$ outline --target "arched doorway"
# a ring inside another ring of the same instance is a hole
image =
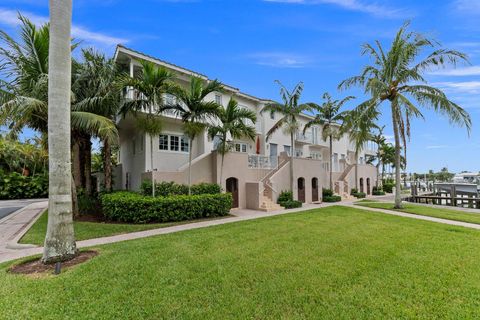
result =
[[[358,191],[363,192],[364,192],[364,182],[363,178],[360,178],[359,180],[360,190]]]
[[[301,177],[302,178],[298,178],[297,182],[298,196],[298,201],[302,202],[303,204],[305,201],[305,179]]]
[[[312,186],[312,202],[314,202],[318,201],[318,179],[315,177],[313,177],[311,182]]]
[[[232,194],[233,201],[232,206],[232,208],[238,208],[239,206],[239,198],[238,183],[238,179],[234,177],[231,177],[226,180],[226,190],[227,192]]]
[[[367,178],[366,181],[367,193],[369,196],[371,192],[370,189],[371,191],[370,184],[370,178]]]

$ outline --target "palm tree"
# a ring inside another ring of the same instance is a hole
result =
[[[385,138],[383,133],[385,128],[385,126],[380,127],[378,126],[375,128],[379,131],[376,133],[372,133],[372,139],[371,139],[377,146],[376,158],[377,162],[376,167],[377,178],[376,185],[377,189],[379,187],[380,173],[380,167],[382,164],[381,157],[382,147],[386,142],[386,138]]]
[[[49,170],[49,195],[48,222],[42,261],[46,263],[68,260],[74,257],[78,252],[76,246],[74,234],[73,223],[70,152],[70,109],[71,79],[71,56],[70,39],[72,8],[72,1],[50,0],[50,12],[51,20],[50,31],[51,35],[49,49],[49,62],[48,71],[49,76],[48,97],[48,118]]]
[[[376,45],[364,44],[362,54],[370,56],[373,60],[373,64],[365,66],[361,74],[345,80],[338,87],[342,89],[357,86],[363,87],[365,91],[370,97],[364,104],[368,108],[379,109],[383,102],[389,102],[395,141],[395,171],[396,181],[395,208],[402,208],[400,173],[401,175],[401,147],[406,153],[406,141],[410,136],[410,119],[419,117],[424,118],[418,107],[429,108],[448,117],[451,123],[466,127],[470,132],[471,122],[469,114],[457,104],[448,99],[445,93],[441,90],[428,84],[424,77],[424,73],[435,67],[443,67],[448,64],[455,65],[462,61],[467,61],[466,55],[460,52],[443,48],[436,42],[427,38],[421,34],[407,31],[408,23],[401,27],[393,41],[390,49],[386,52],[380,42],[376,40]]]
[[[217,115],[219,121],[209,127],[208,132],[209,136],[213,139],[214,137],[219,136],[219,143],[217,147],[217,150],[221,155],[220,185],[222,184],[224,160],[225,155],[230,149],[229,141],[227,140],[229,136],[233,139],[239,139],[245,137],[254,141],[256,134],[255,128],[247,122],[255,123],[256,119],[256,114],[251,110],[238,107],[238,103],[235,99],[231,98],[226,108],[227,109],[220,108]]]
[[[80,111],[84,111],[99,115],[114,121],[115,117],[118,113],[121,100],[121,91],[116,84],[120,76],[120,72],[113,58],[106,58],[105,55],[90,49],[82,50],[84,61],[81,66],[78,78],[74,85],[74,91],[78,100],[73,106],[73,110]],[[112,177],[111,148],[117,141],[108,135],[103,135],[101,138],[103,145],[102,153],[103,157],[104,187],[107,192],[112,191]],[[90,167],[91,160],[85,163],[85,167]],[[86,151],[91,154],[90,146]]]
[[[169,92],[169,81],[173,78],[173,74],[164,67],[158,67],[153,63],[145,61],[141,61],[142,69],[142,73],[133,77],[125,75],[119,80],[117,85],[121,88],[126,88],[135,91],[133,99],[124,100],[120,111],[125,117],[129,112],[133,114],[137,121],[137,125],[142,131],[150,136],[150,167],[152,175],[152,196],[155,196],[154,161],[153,136],[157,137],[162,131],[162,121],[158,114],[164,104],[164,95]]]
[[[339,138],[341,133],[339,129],[339,126],[343,121],[347,114],[345,111],[340,113],[340,110],[346,102],[355,98],[351,96],[346,97],[341,100],[333,100],[329,93],[324,93],[323,97],[324,101],[321,105],[313,103],[309,103],[311,108],[316,111],[315,118],[307,122],[303,130],[304,134],[310,127],[317,125],[322,125],[322,139],[326,141],[327,137],[329,141],[329,188],[333,190],[332,160],[333,154],[333,141]]]
[[[213,101],[205,101],[206,96],[212,92],[223,92],[223,86],[219,81],[215,80],[206,82],[202,79],[197,77],[192,77],[188,89],[178,86],[172,86],[172,92],[178,100],[176,104],[162,107],[160,111],[173,110],[182,120],[184,124],[184,133],[190,140],[189,151],[188,184],[189,194],[191,194],[191,175],[192,153],[192,147],[195,137],[208,127],[206,120],[218,118],[219,110],[223,107]]]
[[[290,134],[291,145],[290,158],[290,186],[292,193],[294,189],[294,166],[293,162],[295,150],[295,134],[298,132],[300,125],[298,118],[304,111],[311,111],[312,108],[307,104],[299,104],[299,102],[304,86],[303,82],[298,83],[291,92],[279,81],[275,81],[280,87],[280,95],[283,103],[274,102],[266,105],[261,111],[261,113],[267,112],[280,114],[282,116],[272,127],[266,134],[266,140],[268,141],[273,134],[280,129],[284,129],[285,133]]]
[[[0,83],[0,125],[4,125],[9,128],[9,136],[17,136],[26,126],[46,135],[48,130],[48,77],[49,43],[50,33],[48,24],[37,27],[25,17],[18,15],[21,22],[20,37],[21,41],[17,42],[13,37],[0,30],[0,39],[6,44],[0,48],[0,57],[3,61],[2,75],[10,81]],[[83,86],[77,85],[82,68],[81,64],[71,59],[73,97],[72,102],[71,123],[72,137],[78,135],[87,136],[86,140],[90,143],[89,137],[94,136],[103,139],[115,140],[118,134],[114,123],[111,119],[74,107],[82,95]],[[73,139],[72,145],[75,152],[73,152],[75,180],[82,179],[79,164],[80,151],[75,149],[77,140]],[[72,51],[76,47],[75,43],[70,46]]]
[[[348,133],[350,142],[353,142],[355,150],[355,187],[358,191],[358,170],[359,154],[364,148],[366,143],[372,140],[371,130],[378,126],[374,123],[378,118],[378,113],[376,109],[368,108],[365,111],[361,108],[357,108],[347,112],[342,128],[342,133]]]

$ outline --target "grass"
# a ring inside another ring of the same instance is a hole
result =
[[[393,209],[393,203],[377,202],[370,202],[368,200],[364,202],[357,202],[356,204],[364,207],[386,209],[421,215],[440,218],[458,221],[471,223],[480,224],[480,213],[470,213],[468,212],[438,207],[432,207],[422,206],[411,204],[405,203],[403,204],[404,208],[402,209]]]
[[[101,254],[84,264],[65,271],[60,276],[31,277],[10,274],[4,271],[10,264],[0,265],[0,307],[3,319],[161,319],[355,319],[414,318],[418,319],[449,318],[480,318],[480,233],[475,230],[337,206],[254,220],[105,245],[98,248]]]
[[[171,226],[208,220],[209,219],[200,219],[196,220],[151,224],[130,224],[108,223],[74,221],[75,236],[77,241],[128,233],[153,229],[169,227]],[[19,243],[28,244],[43,245],[47,227],[48,213],[44,213],[35,223],[25,235],[20,239]]]

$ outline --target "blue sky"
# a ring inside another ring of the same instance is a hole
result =
[[[204,0],[150,0],[134,1],[106,0],[102,1],[74,0],[73,33],[75,37],[82,40],[84,46],[94,46],[111,55],[116,44],[120,43],[140,51],[208,75],[256,96],[277,99],[278,89],[273,81],[278,79],[290,87],[302,80],[305,84],[304,101],[319,101],[323,93],[327,91],[337,98],[352,94],[362,99],[359,91],[337,92],[337,84],[345,78],[357,74],[368,59],[360,55],[361,44],[379,39],[387,47],[398,28],[407,20],[411,20],[411,29],[432,36],[446,46],[469,54],[471,65],[460,66],[455,70],[432,71],[427,77],[429,81],[445,89],[451,98],[469,111],[473,121],[473,129],[469,138],[465,129],[450,126],[447,120],[427,110],[424,111],[425,120],[415,120],[412,124],[412,138],[408,146],[409,171],[438,170],[446,165],[451,171],[479,170],[480,138],[480,0],[433,0],[429,1],[397,0],[374,1],[370,0],[234,0],[226,1]],[[11,33],[15,30],[17,10],[39,23],[48,19],[48,0],[2,0],[0,7],[0,28]],[[391,137],[390,116],[386,105],[380,122],[387,125],[386,135]]]

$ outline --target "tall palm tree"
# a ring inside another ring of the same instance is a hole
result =
[[[221,155],[220,185],[222,185],[224,160],[225,155],[230,149],[229,141],[227,140],[229,136],[233,139],[239,139],[245,137],[254,141],[256,134],[255,128],[247,122],[255,123],[256,119],[256,114],[251,110],[244,108],[239,108],[238,103],[235,99],[231,98],[226,108],[220,108],[217,115],[219,121],[209,127],[208,132],[209,136],[213,139],[214,137],[219,136],[219,143],[217,147],[217,150]]]
[[[117,85],[121,88],[126,88],[135,91],[133,99],[127,99],[123,101],[120,111],[124,116],[130,113],[134,115],[137,121],[137,125],[142,131],[150,136],[150,167],[152,174],[152,196],[155,196],[155,183],[153,175],[154,171],[154,159],[153,138],[158,136],[162,131],[162,121],[158,114],[164,104],[164,95],[169,92],[170,85],[169,82],[173,78],[173,74],[164,67],[159,67],[152,63],[147,61],[141,61],[142,73],[133,77],[125,75],[119,79]]]
[[[371,140],[376,144],[377,148],[376,155],[375,157],[377,161],[376,166],[377,179],[376,184],[377,189],[380,185],[380,166],[382,165],[381,158],[382,147],[386,142],[386,138],[385,138],[383,133],[385,128],[385,125],[381,127],[377,126],[376,128],[377,132],[372,132],[372,138]]]
[[[278,130],[283,129],[288,134],[290,134],[291,145],[290,160],[290,186],[292,193],[294,189],[294,166],[295,142],[295,134],[299,131],[300,125],[298,118],[304,111],[311,111],[312,108],[307,104],[299,104],[299,102],[304,86],[303,82],[298,83],[290,92],[279,80],[275,81],[280,87],[280,95],[283,103],[274,102],[266,105],[261,111],[261,113],[267,112],[280,114],[281,118],[273,125],[267,133],[266,136],[267,141]]]
[[[191,195],[191,174],[192,152],[192,148],[195,137],[208,127],[207,120],[216,119],[222,106],[213,101],[205,101],[206,96],[211,93],[223,91],[223,86],[219,81],[215,80],[206,82],[202,79],[197,77],[192,77],[188,89],[178,86],[172,87],[172,93],[176,96],[177,102],[173,105],[163,107],[160,111],[172,110],[181,118],[184,124],[184,134],[188,137],[190,142],[189,149],[188,186],[188,191]]]
[[[18,15],[21,23],[20,33],[21,37],[18,42],[11,36],[0,30],[0,39],[5,45],[0,47],[0,59],[3,59],[3,67],[0,71],[7,81],[0,82],[0,125],[4,125],[9,128],[9,136],[17,136],[26,126],[43,134],[47,134],[48,122],[48,78],[49,44],[50,32],[48,23],[37,27],[25,17]],[[98,137],[104,139],[116,139],[118,133],[114,123],[111,119],[74,107],[82,95],[77,84],[82,65],[73,59],[71,60],[72,88],[73,92],[71,119],[71,128],[74,133],[72,137],[79,132],[83,135]],[[74,162],[74,172],[80,172],[77,161]],[[74,160],[79,157],[79,152],[72,152]],[[76,47],[75,43],[70,46],[72,51]],[[76,139],[72,144],[75,150]],[[78,174],[75,179],[81,179]]]
[[[71,57],[71,31],[72,1],[50,0],[50,9],[51,23],[50,28],[49,61],[48,72],[49,76],[48,97],[48,118],[49,170],[49,195],[48,222],[42,261],[48,263],[67,260],[73,258],[77,253],[73,225],[71,186],[70,129]]]
[[[344,123],[342,125],[342,133],[348,133],[350,142],[353,142],[355,150],[355,187],[358,191],[358,174],[359,154],[364,148],[367,142],[372,141],[372,135],[371,133],[372,129],[378,127],[375,123],[379,115],[376,109],[368,108],[356,108],[347,112]]]
[[[402,208],[400,174],[401,176],[401,147],[406,153],[406,141],[410,136],[410,119],[415,118],[424,118],[418,107],[429,108],[448,117],[451,123],[466,127],[470,132],[471,122],[469,114],[457,104],[448,99],[445,93],[438,88],[429,85],[424,77],[424,73],[436,67],[443,67],[449,64],[455,66],[458,62],[467,61],[466,55],[460,52],[443,48],[438,43],[418,33],[407,31],[409,24],[404,24],[397,33],[388,51],[384,49],[380,42],[376,40],[376,45],[364,44],[362,54],[371,56],[373,64],[365,66],[361,74],[345,80],[339,85],[340,90],[354,86],[363,87],[365,92],[371,97],[364,103],[367,107],[376,109],[380,108],[383,102],[389,102],[395,141],[395,173],[396,179],[395,208]]]
[[[80,111],[84,111],[103,116],[113,121],[115,120],[115,116],[118,114],[121,100],[121,92],[116,84],[120,77],[120,72],[113,58],[107,58],[104,54],[97,52],[92,49],[82,50],[84,60],[81,66],[78,78],[74,85],[74,91],[78,100],[73,106],[73,110]],[[108,135],[101,137],[103,145],[102,153],[103,157],[104,187],[107,192],[112,191],[112,179],[111,148],[117,141]],[[87,152],[91,153],[91,147]],[[87,161],[86,166],[91,162]]]
[[[345,112],[339,112],[345,103],[353,99],[353,96],[348,96],[341,100],[333,100],[329,93],[324,93],[323,97],[324,101],[321,105],[313,103],[308,104],[316,113],[314,119],[308,121],[303,130],[304,134],[310,127],[317,125],[322,126],[322,140],[329,140],[329,188],[333,191],[332,157],[333,159],[333,141],[337,139],[341,136],[341,130],[339,130],[340,126],[344,119],[347,113]]]

